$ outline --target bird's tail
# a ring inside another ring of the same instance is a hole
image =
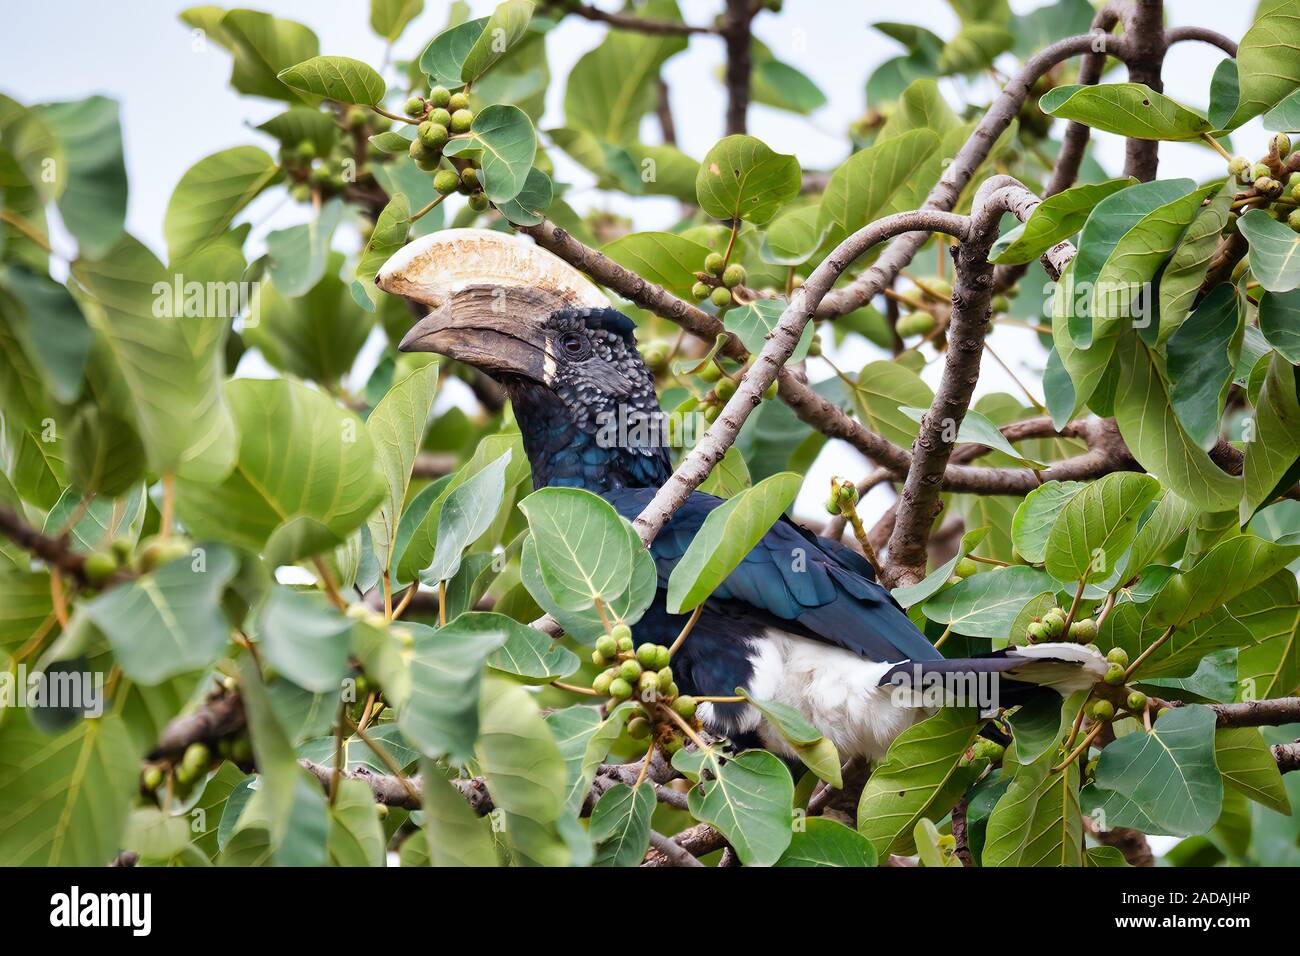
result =
[[[1109,666],[1105,656],[1094,648],[1073,643],[1044,643],[1035,645],[1010,647],[978,657],[901,662],[885,672],[880,684],[893,686],[901,704],[906,704],[911,694],[913,706],[975,706],[985,713],[1020,702],[1042,688],[1049,688],[1065,696],[1090,687],[1103,678]]]

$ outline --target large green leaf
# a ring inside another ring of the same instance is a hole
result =
[[[374,106],[382,101],[386,91],[386,84],[378,72],[364,62],[346,56],[316,56],[280,71],[276,76],[286,85],[296,90],[344,103]]]
[[[1041,563],[1045,560],[1048,541],[1058,517],[1071,499],[1086,486],[1083,482],[1065,481],[1048,481],[1028,494],[1016,509],[1012,524],[1012,537],[1016,552],[1031,563]]]
[[[622,732],[632,712],[633,705],[625,703],[614,708],[607,718],[602,719],[601,711],[594,706],[576,705],[552,711],[544,716],[564,759],[567,791],[565,801],[568,812],[577,815],[583,806],[600,763],[606,758]]]
[[[867,427],[901,447],[910,447],[918,432],[917,422],[902,410],[903,406],[928,408],[933,399],[933,392],[915,371],[898,362],[878,360],[864,366],[854,383],[852,397],[859,416]]]
[[[787,307],[783,301],[774,299],[758,299],[742,307],[728,310],[724,318],[724,328],[738,336],[747,349],[754,354],[759,353],[785,313]],[[815,331],[813,323],[808,322],[787,362],[800,362],[806,356]]]
[[[1300,545],[1279,545],[1248,533],[1228,538],[1212,547],[1191,568],[1168,580],[1153,600],[1148,611],[1148,622],[1156,626],[1179,626],[1211,610],[1225,605],[1234,598],[1269,579],[1300,554]]]
[[[1160,498],[1148,518],[1141,524],[1126,558],[1121,580],[1127,582],[1155,559],[1182,534],[1186,531],[1196,518],[1197,509],[1174,493],[1166,491]]]
[[[1096,773],[1096,785],[1102,789],[1115,791],[1136,803],[1162,831],[1175,835],[1188,836],[1206,832],[1218,818],[1223,799],[1223,781],[1215,762],[1215,713],[1207,707],[1194,705],[1172,709],[1160,716],[1149,733],[1134,732],[1120,738],[1103,749]]]
[[[437,390],[438,365],[428,364],[414,369],[390,388],[368,417],[366,427],[373,442],[386,487],[380,506],[367,522],[376,559],[383,570],[390,566],[398,525],[405,503],[415,457],[420,447]]]
[[[1039,108],[1048,115],[1079,122],[1094,128],[1132,138],[1155,140],[1184,140],[1195,139],[1212,128],[1208,120],[1142,83],[1114,83],[1093,85],[1068,84],[1053,88],[1039,100]]]
[[[1007,638],[1011,627],[1025,603],[1044,591],[1055,591],[1059,586],[1049,574],[1041,570],[1024,566],[1013,566],[975,574],[942,591],[923,605],[922,610],[928,620],[951,626],[954,632],[973,637]]]
[[[6,344],[6,359],[12,363],[28,360],[54,398],[63,403],[74,402],[82,391],[93,334],[81,310],[66,287],[46,277],[15,266],[3,274],[4,293],[0,293],[0,330],[0,335],[13,337],[16,341]],[[12,373],[14,380],[29,373],[14,366]],[[11,400],[5,399],[6,408],[12,408]],[[33,386],[20,383],[20,390]],[[39,397],[32,404],[41,404]]]
[[[1264,293],[1259,300],[1258,322],[1260,330],[1268,343],[1293,365],[1300,364],[1300,291],[1293,290],[1286,293]]]
[[[1236,288],[1225,282],[1211,291],[1166,342],[1167,368],[1171,382],[1170,397],[1174,410],[1190,438],[1204,449],[1213,448],[1219,436],[1220,421],[1241,346],[1245,318]]]
[[[892,853],[907,854],[914,850],[913,831],[919,819],[942,820],[982,769],[973,765],[961,767],[961,759],[978,734],[980,722],[971,711],[959,708],[946,708],[903,732],[892,742],[884,759],[874,770],[862,792],[858,808],[858,831],[871,842],[878,856],[885,857]]]
[[[580,610],[593,606],[598,600],[607,604],[628,589],[640,542],[625,520],[604,500],[583,489],[549,487],[536,491],[520,502],[537,549],[541,576],[552,596],[567,609]]]
[[[371,0],[370,9],[370,24],[375,33],[391,43],[397,39],[408,24],[423,12],[424,0]]]
[[[290,297],[300,296],[312,289],[323,277],[328,260],[330,243],[343,212],[343,202],[336,198],[325,203],[321,208],[320,214],[314,221],[275,231],[267,235],[267,273],[276,290]]]
[[[329,826],[327,840],[327,853],[329,865],[346,867],[385,866],[384,835],[371,789],[364,780],[345,779],[340,781],[335,799],[328,809]]]
[[[475,752],[497,809],[503,814],[505,836],[520,861],[534,865],[568,865],[574,854],[556,827],[565,813],[567,788],[565,762],[554,737],[527,690],[503,680],[488,680],[485,685],[480,720],[481,729]]]
[[[1290,814],[1292,810],[1277,762],[1257,727],[1219,728],[1215,733],[1215,760],[1225,783],[1255,801],[1280,813]]]
[[[481,33],[467,52],[461,64],[460,78],[467,83],[474,83],[526,36],[535,5],[531,0],[507,0],[498,5],[488,18]]]
[[[500,643],[487,659],[487,665],[494,670],[520,678],[524,683],[544,683],[573,674],[581,666],[577,655],[542,632],[499,613],[470,611],[460,615],[454,621],[458,632],[477,632],[485,635],[485,639],[497,644],[499,635],[504,635],[504,643]]]
[[[973,529],[964,533],[955,554],[947,561],[937,567],[917,584],[893,589],[892,596],[902,607],[909,608],[924,601],[940,590],[952,578],[958,564],[983,541],[989,531],[988,527]]]
[[[450,141],[444,149],[447,155],[459,155],[470,149],[480,152],[482,186],[488,198],[495,203],[504,203],[514,199],[523,190],[536,153],[536,135],[531,119],[519,107],[503,104],[492,104],[476,114],[470,132],[465,139],[457,138]]]
[[[602,794],[592,810],[589,831],[596,848],[595,866],[614,867],[635,866],[640,862],[649,846],[652,814],[656,803],[652,785],[643,782],[634,789],[619,782]]]
[[[726,137],[712,147],[701,162],[696,181],[697,199],[702,210],[711,217],[725,221],[746,221],[761,225],[770,221],[783,204],[797,196],[801,185],[801,170],[796,156],[777,153],[761,141],[751,136],[737,134]]]
[[[164,229],[170,257],[174,260],[188,255],[220,236],[238,213],[275,179],[279,172],[277,164],[264,150],[251,146],[238,146],[205,157],[187,170],[171,195],[164,218]]]
[[[436,630],[420,626],[416,632],[414,654],[410,661],[410,696],[399,711],[399,723],[404,735],[424,755],[431,758],[447,757],[452,763],[461,764],[470,758],[477,738],[483,666],[488,656],[505,642],[507,635],[503,631],[480,628],[469,614]]]
[[[128,404],[151,467],[158,473],[171,472],[198,482],[218,481],[228,475],[235,460],[237,431],[220,383],[223,371],[222,349],[230,315],[215,314],[189,315],[172,294],[173,288],[161,265],[144,246],[127,236],[102,261],[78,260],[72,271],[91,296],[82,301],[87,318],[116,367],[112,374],[118,383],[110,398]]]
[[[702,822],[710,823],[723,833],[744,865],[769,866],[777,862],[791,842],[794,788],[789,772],[777,757],[763,750],[747,750],[722,764],[713,778],[687,795],[691,815]]]
[[[802,481],[801,476],[788,472],[774,475],[743,491],[711,511],[670,575],[667,591],[667,607],[670,613],[678,614],[690,611],[703,602],[740,563],[792,503]]]
[[[498,865],[489,821],[477,817],[469,807],[461,793],[447,780],[434,762],[426,759],[421,761],[421,775],[426,837],[433,866],[448,867],[492,867]]]
[[[576,640],[590,644],[608,629],[600,611],[593,605],[575,610],[563,603],[549,587],[541,574],[537,545],[531,537],[525,540],[521,556],[521,581],[538,606],[555,618],[567,634]],[[658,588],[657,568],[649,550],[642,547],[634,529],[628,524],[625,531],[629,548],[634,552],[632,573],[624,591],[608,600],[603,599],[606,615],[632,626],[640,619],[654,598]]]
[[[1148,475],[1124,472],[1109,475],[1089,484],[1066,503],[1053,525],[1045,546],[1045,569],[1060,581],[1104,580],[1111,575],[1136,534],[1139,517],[1160,492],[1159,483]]]
[[[304,689],[321,694],[337,691],[346,671],[352,621],[331,605],[320,592],[294,590],[275,584],[259,612],[257,634],[267,661],[279,672]]]
[[[1237,223],[1240,233],[1249,241],[1249,263],[1252,274],[1267,292],[1284,293],[1300,286],[1300,236],[1285,224],[1272,219],[1263,210],[1253,209],[1245,213]]]
[[[230,629],[220,604],[221,593],[238,568],[234,553],[222,547],[203,547],[199,557],[184,556],[152,572],[111,589],[79,608],[109,639],[122,672],[145,684],[157,684],[164,679],[207,666],[221,653],[229,638]]]
[[[16,708],[0,725],[0,864],[7,866],[60,866],[103,867],[117,855],[133,796],[138,788],[138,753],[133,749],[123,718],[112,715],[78,722],[71,730],[50,737],[31,724],[25,711]]]
[[[810,817],[803,821],[803,829],[796,829],[789,846],[774,866],[781,867],[873,867],[877,865],[877,854],[874,847],[865,837],[841,823],[822,817]]]
[[[684,236],[665,232],[641,232],[623,236],[606,245],[602,250],[608,256],[646,280],[662,286],[679,298],[690,299],[692,286],[697,282],[695,272],[702,270],[705,257],[709,254],[708,248]]]
[[[177,514],[195,537],[218,539],[257,551],[267,549],[268,556],[286,563],[338,545],[366,519],[385,494],[369,434],[354,414],[338,406],[326,395],[290,380],[240,380],[228,382],[225,392],[239,426],[241,441],[235,471],[219,485],[178,480],[176,499]]]
[[[506,488],[505,477],[512,453],[508,448],[503,454],[450,492],[442,505],[439,521],[437,545],[430,567],[421,573],[422,579],[431,584],[451,579],[459,570],[463,551],[489,528],[500,508]]]
[[[1053,747],[1031,764],[1014,763],[1010,785],[995,806],[988,820],[982,859],[984,866],[1082,866],[1082,820],[1079,799],[1079,770],[1077,761],[1061,772],[1051,770],[1059,757]]]
[[[837,789],[843,787],[840,757],[834,744],[815,727],[795,708],[779,701],[761,699],[750,696],[741,689],[737,689],[739,694],[747,699],[752,706],[759,711],[769,724],[793,749],[806,766],[818,777]]]
[[[1160,277],[1159,296],[1160,341],[1164,341],[1188,316],[1204,282],[1212,257],[1220,242],[1222,231],[1226,226],[1237,186],[1233,179],[1229,179],[1221,187],[1210,203],[1202,208],[1186,231]]]
[[[1246,434],[1246,455],[1244,465],[1245,495],[1241,503],[1240,516],[1243,521],[1279,490],[1278,485],[1293,467],[1300,456],[1300,393],[1297,389],[1295,368],[1280,355],[1274,355],[1270,360],[1267,374],[1256,399],[1253,426]]]
[[[1253,23],[1240,42],[1237,56],[1240,90],[1240,96],[1237,108],[1225,127],[1231,129],[1272,107],[1295,90],[1300,84],[1300,28],[1294,6],[1286,0],[1261,0]]]
[[[1120,431],[1136,459],[1164,485],[1181,497],[1208,511],[1221,511],[1235,508],[1242,491],[1242,480],[1220,470],[1184,430],[1173,410],[1166,385],[1147,347],[1135,336],[1129,336],[1116,348],[1121,369],[1115,395],[1115,415]]]
[[[1069,238],[1082,228],[1094,206],[1109,195],[1137,182],[1131,176],[1094,184],[1082,184],[1063,191],[1047,198],[1033,210],[1025,222],[1000,236],[991,250],[990,261],[1000,264],[1030,263],[1059,242]]]
[[[227,12],[215,6],[198,6],[183,11],[181,17],[187,24],[204,31],[207,37],[229,50],[234,58],[230,83],[239,92],[257,96],[294,101],[301,98],[278,80],[277,74],[280,70],[319,54],[319,40],[310,29],[294,21],[276,18],[269,14],[247,9],[238,9]]]
[[[92,96],[83,100],[46,105],[37,109],[38,114],[62,145],[66,167],[59,175],[66,184],[57,200],[62,222],[76,239],[83,254],[94,258],[107,253],[123,234],[127,203],[127,183],[117,102],[102,96]]]

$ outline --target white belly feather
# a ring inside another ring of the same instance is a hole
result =
[[[878,761],[898,734],[929,713],[921,707],[900,707],[891,700],[894,688],[878,686],[882,677],[895,663],[873,663],[847,650],[771,628],[751,644],[753,672],[748,685],[749,693],[756,698],[776,701],[795,708],[836,745],[842,760],[855,755]],[[706,725],[724,734],[755,731],[769,750],[792,758],[796,753],[752,706],[745,705],[737,720],[725,720],[707,703],[700,706],[700,716]]]

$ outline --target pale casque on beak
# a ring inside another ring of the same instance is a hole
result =
[[[610,301],[592,282],[571,266],[524,237],[483,229],[448,229],[415,240],[396,252],[380,269],[375,280],[380,289],[430,308],[429,314],[410,329],[399,344],[400,350],[436,352],[496,375],[517,375],[544,382],[548,363],[548,345],[543,324],[547,316],[562,309],[608,307]]]

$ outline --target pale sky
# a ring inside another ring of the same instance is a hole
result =
[[[130,192],[127,228],[160,253],[163,249],[161,225],[168,198],[185,169],[204,156],[240,143],[275,144],[252,127],[280,111],[284,104],[238,96],[227,85],[231,58],[212,43],[198,49],[176,13],[192,4],[171,0],[45,0],[6,4],[6,32],[0,36],[0,91],[28,104],[102,93],[121,101]],[[876,65],[900,52],[894,42],[866,26],[878,20],[907,20],[950,37],[957,20],[944,0],[912,0],[908,4],[831,0],[786,0],[783,14],[759,16],[755,33],[780,57],[813,77],[830,101],[809,119],[755,105],[750,111],[750,132],[782,152],[794,152],[807,168],[829,168],[845,158],[847,125],[863,111],[865,79]],[[689,48],[666,65],[681,148],[698,159],[721,136],[726,96],[714,74],[722,62],[722,43],[715,37],[694,37]],[[369,30],[366,0],[266,0],[248,5],[306,23],[318,34],[322,53],[346,55],[379,64],[385,44]],[[606,27],[571,17],[546,37],[553,81],[541,127],[562,126],[564,81],[574,62],[600,41]],[[562,178],[577,184],[568,196],[580,211],[596,205],[633,216],[638,229],[664,228],[676,218],[674,199],[631,200],[590,189],[590,176],[552,150]],[[1223,55],[1215,48],[1188,42],[1172,49],[1165,66],[1166,93],[1201,108],[1207,103],[1210,76]],[[1216,0],[1172,0],[1166,4],[1170,23],[1206,25],[1239,39],[1252,19],[1254,4]],[[832,473],[859,478],[868,466],[855,452],[838,442],[829,444],[813,468],[795,510],[816,519]],[[1000,328],[989,343],[1035,389],[1046,356],[1031,333]],[[1206,179],[1223,174],[1223,162],[1203,146],[1162,145],[1161,175]],[[414,56],[445,23],[451,0],[426,0],[424,13],[408,27],[395,52],[398,59]],[[253,252],[266,232],[305,220],[307,209],[268,196],[253,205],[244,216],[255,224]],[[871,344],[860,343],[831,354],[841,367],[853,369],[881,355]],[[723,7],[720,0],[680,0],[687,21],[706,23]],[[1122,140],[1102,134],[1098,159],[1113,173],[1123,166]],[[1015,390],[1004,372],[987,361],[979,392]],[[987,85],[966,89],[945,80],[947,93],[983,102],[990,95]],[[871,519],[886,507],[892,494],[880,488],[862,508]],[[1264,145],[1257,120],[1236,135],[1239,142]],[[472,0],[475,16],[491,12],[494,0]],[[1037,0],[1011,0],[1020,14],[1041,5]],[[942,363],[934,362],[924,374],[933,385]],[[809,368],[815,379],[830,374],[823,364]],[[648,118],[646,141],[658,136]],[[465,394],[452,391],[448,400],[464,400]]]

